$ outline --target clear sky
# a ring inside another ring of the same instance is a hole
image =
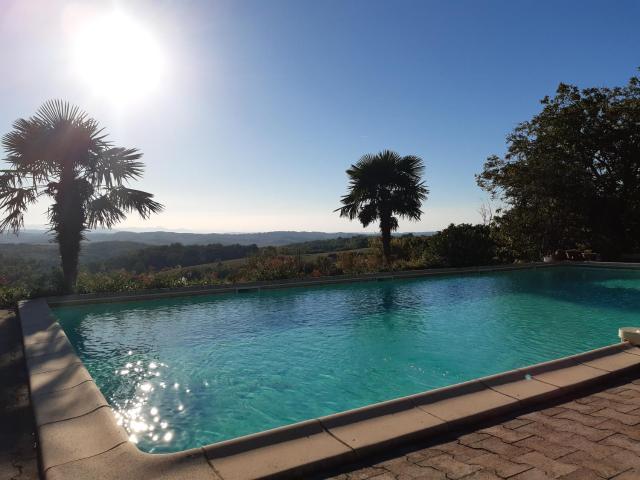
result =
[[[363,154],[388,148],[425,159],[426,180],[431,192],[420,223],[401,222],[400,231],[432,231],[453,222],[479,222],[478,208],[486,196],[474,183],[487,155],[504,153],[506,133],[539,110],[539,98],[553,94],[559,81],[586,86],[609,86],[625,83],[640,67],[640,1],[546,1],[308,0],[114,1],[0,0],[0,132],[6,133],[15,118],[31,115],[44,100],[61,97],[81,106],[101,122],[117,145],[139,147],[148,168],[139,188],[154,192],[167,211],[144,222],[133,216],[119,228],[136,227],[220,231],[307,230],[360,231],[362,226],[340,218],[333,212],[347,186],[345,170]],[[38,205],[26,219],[27,224],[44,224],[46,205]]]

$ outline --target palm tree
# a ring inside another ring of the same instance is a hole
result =
[[[99,226],[110,228],[125,218],[128,212],[137,211],[144,219],[164,208],[161,204],[153,200],[153,194],[127,187],[128,183],[141,177],[145,166],[139,160],[142,155],[137,149],[114,147],[108,140],[96,121],[78,108],[59,99],[45,102],[31,118],[15,120],[12,131],[2,138],[9,168],[0,171],[0,233],[10,230],[17,234],[24,225],[24,212],[42,197],[48,197],[53,201],[47,211],[50,227],[59,246],[64,279],[64,290],[68,293],[73,291],[78,273],[78,259],[84,232]]]
[[[358,162],[350,167],[346,172],[349,178],[349,192],[340,199],[343,206],[335,210],[340,212],[340,216],[353,220],[357,218],[364,227],[379,219],[385,263],[389,264],[391,233],[398,228],[398,216],[412,220],[419,220],[422,214],[421,205],[428,195],[428,190],[421,178],[424,168],[422,158],[415,156],[401,156],[395,152],[386,150],[375,154],[363,155]]]

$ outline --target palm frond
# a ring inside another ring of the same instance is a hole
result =
[[[357,217],[365,227],[377,219],[384,217],[393,224],[393,229],[397,228],[397,219],[389,220],[389,216],[395,215],[412,220],[419,220],[422,214],[421,205],[428,195],[428,190],[425,184],[421,179],[424,171],[424,165],[421,158],[413,155],[402,156],[395,152],[387,150],[374,154],[365,154],[353,165],[346,172],[349,178],[349,192],[341,198],[342,207],[336,209],[342,216],[353,220]]]
[[[92,229],[99,227],[111,228],[126,218],[125,212],[110,198],[109,194],[105,194],[91,200],[87,205],[86,211],[87,219],[87,228]]]
[[[5,231],[10,230],[16,233],[24,226],[24,214],[27,210],[29,206],[37,201],[38,193],[35,187],[23,187],[17,186],[14,180],[3,174],[0,178],[0,211],[3,212],[0,224],[0,232],[4,233]]]
[[[86,176],[93,185],[106,187],[119,186],[126,182],[140,178],[144,171],[144,163],[138,160],[143,156],[141,152],[134,148],[117,148],[113,147],[105,150],[94,156],[91,162],[88,163],[86,169]]]
[[[89,228],[95,228],[99,226],[110,228],[124,219],[127,212],[136,212],[143,218],[149,218],[151,214],[161,212],[165,207],[161,204],[153,200],[153,195],[147,192],[128,188],[123,186],[118,186],[111,189],[107,192],[91,200],[87,206],[87,224]]]
[[[97,122],[80,109],[60,100],[51,100],[42,105],[35,115],[27,119],[21,118],[14,122],[12,131],[3,136],[2,143],[14,168],[28,172],[39,182],[47,182],[52,177],[59,176],[63,169],[74,172],[93,155],[99,154],[103,150],[110,147]]]

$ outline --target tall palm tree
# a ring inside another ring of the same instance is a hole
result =
[[[114,147],[108,140],[97,122],[77,107],[60,100],[51,100],[43,104],[31,118],[15,120],[12,131],[2,138],[9,168],[0,171],[0,233],[10,230],[17,234],[24,225],[24,212],[42,197],[49,197],[52,202],[47,212],[50,226],[59,247],[63,272],[65,293],[73,291],[78,274],[78,258],[84,231],[100,226],[110,228],[125,218],[128,212],[137,211],[144,219],[164,208],[161,204],[153,200],[153,194],[127,187],[128,183],[141,177],[145,166],[139,160],[142,155],[137,149]]]
[[[415,156],[401,156],[395,152],[387,150],[374,154],[363,155],[358,162],[350,167],[346,172],[349,178],[349,192],[341,198],[342,207],[338,208],[341,217],[346,217],[351,220],[358,219],[365,227],[379,219],[385,263],[390,261],[390,253],[391,232],[397,230],[399,217],[415,220],[419,220],[422,214],[421,205],[428,195],[428,190],[421,178],[424,168],[422,158]]]

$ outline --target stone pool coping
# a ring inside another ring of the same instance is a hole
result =
[[[461,427],[519,410],[587,386],[640,370],[640,348],[625,342],[568,357],[303,422],[173,454],[150,454],[142,452],[131,442],[123,428],[118,425],[111,409],[50,310],[46,298],[20,302],[18,306],[31,395],[37,430],[42,473],[45,479],[93,478],[112,479],[202,479],[231,480],[270,478],[297,478],[348,463],[406,442],[430,438]]]

